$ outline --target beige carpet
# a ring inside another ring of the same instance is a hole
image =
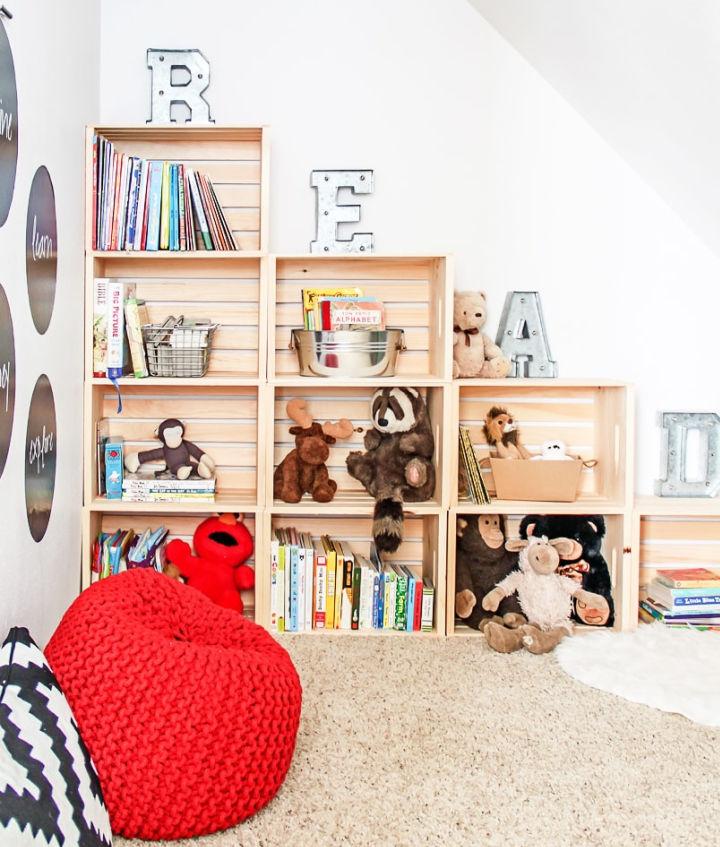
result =
[[[537,657],[524,653],[504,657],[488,651],[482,639],[434,639],[287,635],[284,640],[298,668],[304,689],[303,715],[294,762],[282,790],[266,809],[238,828],[201,839],[178,843],[203,847],[309,847],[331,845],[410,847],[417,845],[502,845],[506,847],[558,847],[562,845],[668,845],[720,843],[717,826],[720,809],[720,732],[587,688],[566,676],[551,657]],[[118,845],[141,845],[118,839]]]

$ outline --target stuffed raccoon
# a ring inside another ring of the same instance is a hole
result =
[[[371,399],[371,417],[374,427],[366,432],[364,439],[365,452],[355,451],[348,455],[346,462],[349,474],[362,483],[366,489],[376,500],[373,525],[373,535],[378,551],[395,552],[402,541],[403,519],[403,502],[420,502],[432,497],[435,487],[435,471],[432,461],[434,450],[434,439],[426,405],[418,390],[411,388],[393,387],[377,390]]]

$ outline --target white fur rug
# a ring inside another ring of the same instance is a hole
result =
[[[604,630],[566,639],[554,650],[557,661],[566,673],[589,686],[606,691],[631,701],[669,712],[678,713],[697,723],[720,728],[720,633],[671,629],[661,624],[640,625],[636,632],[618,633]]]

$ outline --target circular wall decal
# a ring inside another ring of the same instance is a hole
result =
[[[49,325],[53,310],[57,275],[57,231],[54,190],[48,170],[44,165],[36,170],[31,187],[28,205],[26,228],[26,273],[31,312],[36,329],[41,334],[45,333]]]
[[[25,492],[27,516],[31,535],[36,542],[42,541],[49,522],[53,501],[56,471],[57,449],[56,420],[54,398],[51,385],[47,376],[43,374],[38,378],[32,396],[28,416],[25,455]]]
[[[12,202],[17,168],[18,146],[17,90],[13,57],[9,41],[3,25],[0,21],[0,227],[6,222]]]
[[[0,477],[4,470],[8,454],[11,439],[14,415],[15,397],[16,371],[13,324],[8,301],[4,288],[0,284]]]

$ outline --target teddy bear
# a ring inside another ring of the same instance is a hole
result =
[[[453,377],[504,378],[510,373],[511,363],[503,354],[500,348],[486,335],[480,331],[485,324],[487,311],[485,293],[480,291],[469,291],[465,292],[455,292],[453,320]]]
[[[313,420],[304,400],[294,399],[287,403],[287,416],[297,424],[289,429],[290,434],[295,436],[295,447],[282,461],[275,470],[273,479],[274,497],[288,503],[299,503],[304,493],[309,493],[316,502],[331,502],[337,489],[337,483],[329,477],[328,469],[325,463],[329,457],[329,445],[335,444],[338,438],[347,438],[353,433],[353,425],[348,419],[342,419],[337,423],[327,422],[321,425]]]
[[[497,515],[483,515],[458,516],[457,524],[455,607],[456,615],[472,628],[482,630],[490,621],[513,627],[526,623],[517,598],[513,595],[502,600],[494,613],[484,609],[480,601],[499,582],[517,568],[518,554],[505,549],[504,517]]]
[[[165,551],[166,560],[165,573],[172,578],[181,578],[189,585],[195,588],[219,605],[243,613],[243,604],[240,592],[253,588],[255,581],[254,570],[243,563],[253,554],[253,541],[249,531],[242,521],[243,515],[223,514],[206,519],[196,527],[193,538],[196,555],[192,554],[190,546],[182,539],[174,539],[167,544]]]
[[[521,539],[532,536],[563,537],[573,540],[574,546],[561,557],[559,572],[575,580],[586,590],[602,597],[602,602],[592,608],[575,601],[573,615],[575,621],[591,626],[612,626],[614,622],[614,606],[610,573],[607,563],[602,553],[602,541],[606,531],[605,519],[600,515],[528,515],[521,521],[519,532]]]
[[[434,451],[434,437],[425,400],[417,389],[406,387],[392,387],[377,390],[373,395],[370,409],[373,425],[364,436],[365,452],[353,451],[346,458],[348,473],[363,484],[369,494],[375,498],[372,533],[378,552],[395,552],[402,541],[404,519],[403,502],[419,502],[429,499],[435,490],[435,469],[432,462]]]
[[[519,552],[518,570],[511,572],[481,599],[483,608],[491,612],[497,611],[502,600],[516,593],[520,606],[529,622],[515,629],[493,622],[487,623],[484,632],[488,645],[498,652],[509,653],[525,647],[529,652],[537,654],[549,652],[565,637],[574,633],[571,618],[573,599],[589,606],[596,605],[602,598],[585,590],[575,581],[556,572],[561,558],[569,553],[575,542],[571,539],[530,536],[526,539],[511,540],[506,543],[506,549]]]

